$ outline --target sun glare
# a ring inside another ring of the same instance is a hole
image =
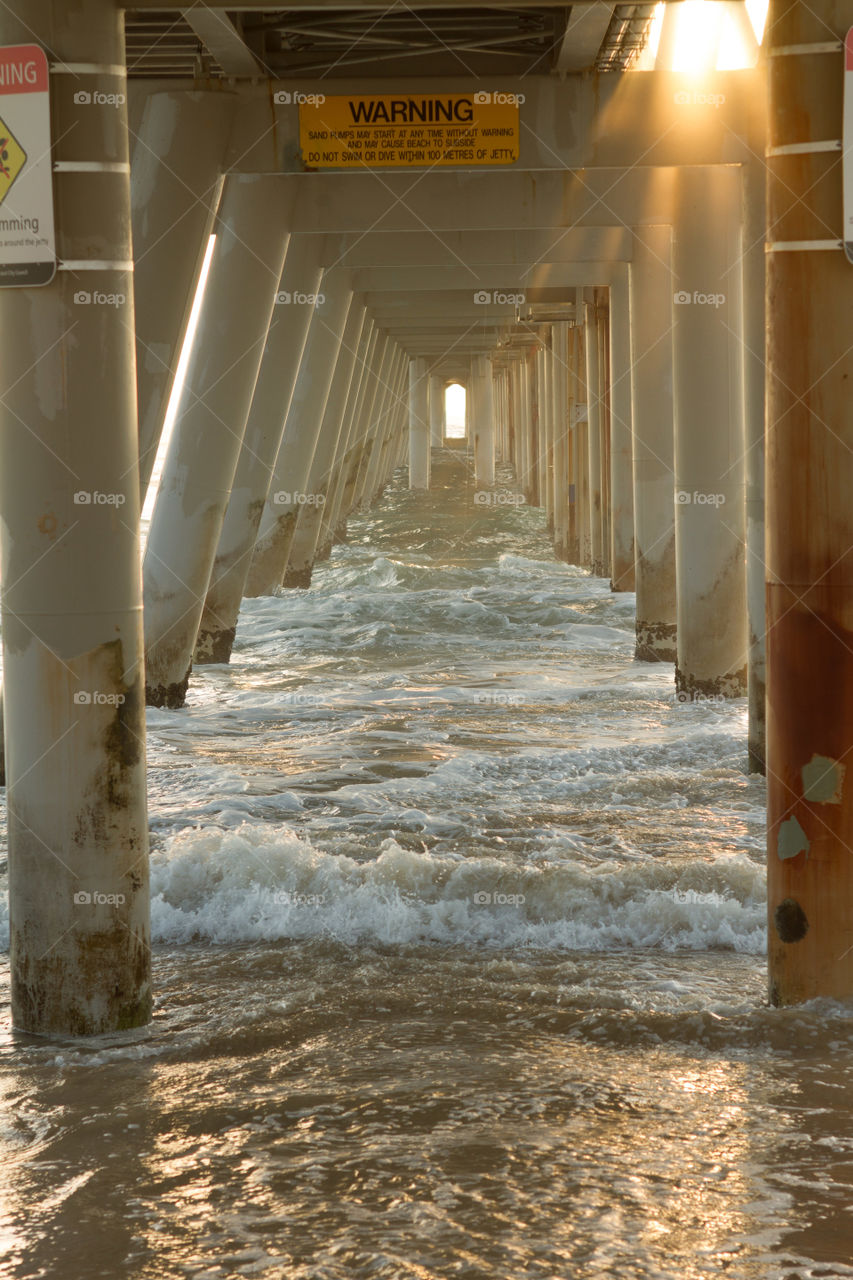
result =
[[[767,16],[768,0],[682,0],[678,3],[665,3],[661,0],[653,11],[647,42],[634,66],[636,70],[668,70],[695,76],[714,71],[750,69],[755,66]]]

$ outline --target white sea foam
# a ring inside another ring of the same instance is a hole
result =
[[[362,863],[344,854],[321,852],[288,827],[246,823],[233,830],[200,829],[173,836],[152,856],[152,924],[157,941],[179,943],[201,938],[220,943],[325,937],[347,942],[413,943],[417,942],[598,950],[622,947],[725,948],[757,954],[764,947],[764,872],[749,856],[737,854],[675,867],[662,861],[577,863],[558,857],[538,865],[509,867],[500,857],[450,857],[404,848],[393,839],[385,839],[376,857]]]

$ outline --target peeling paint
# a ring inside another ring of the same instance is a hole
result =
[[[795,816],[791,816],[780,825],[777,840],[777,852],[780,859],[785,860],[795,857],[804,851],[808,854],[810,847],[810,843],[801,825]]]
[[[814,754],[810,762],[802,767],[803,796],[807,800],[817,803],[841,804],[843,783],[846,766],[840,762],[825,756]]]

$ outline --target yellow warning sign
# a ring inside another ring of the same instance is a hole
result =
[[[25,164],[27,157],[24,151],[2,119],[0,117],[0,205],[2,203]]]
[[[285,95],[299,102],[300,144],[303,162],[307,169],[322,168],[430,167],[460,165],[509,165],[519,157],[519,109],[524,95],[481,91],[466,94],[366,95],[361,96]]]

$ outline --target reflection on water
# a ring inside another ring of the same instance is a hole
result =
[[[0,1187],[1,1276],[393,1278],[478,1277],[785,1278],[853,1275],[851,1077],[853,1011],[830,1003],[776,1011],[765,1006],[762,782],[745,774],[745,705],[679,706],[670,671],[632,662],[632,598],[549,558],[538,514],[509,506],[480,509],[457,475],[454,488],[419,497],[396,489],[317,573],[313,589],[247,603],[232,667],[199,672],[186,713],[149,713],[157,1011],[150,1031],[83,1044],[5,1035],[0,1048],[3,1115]]]

